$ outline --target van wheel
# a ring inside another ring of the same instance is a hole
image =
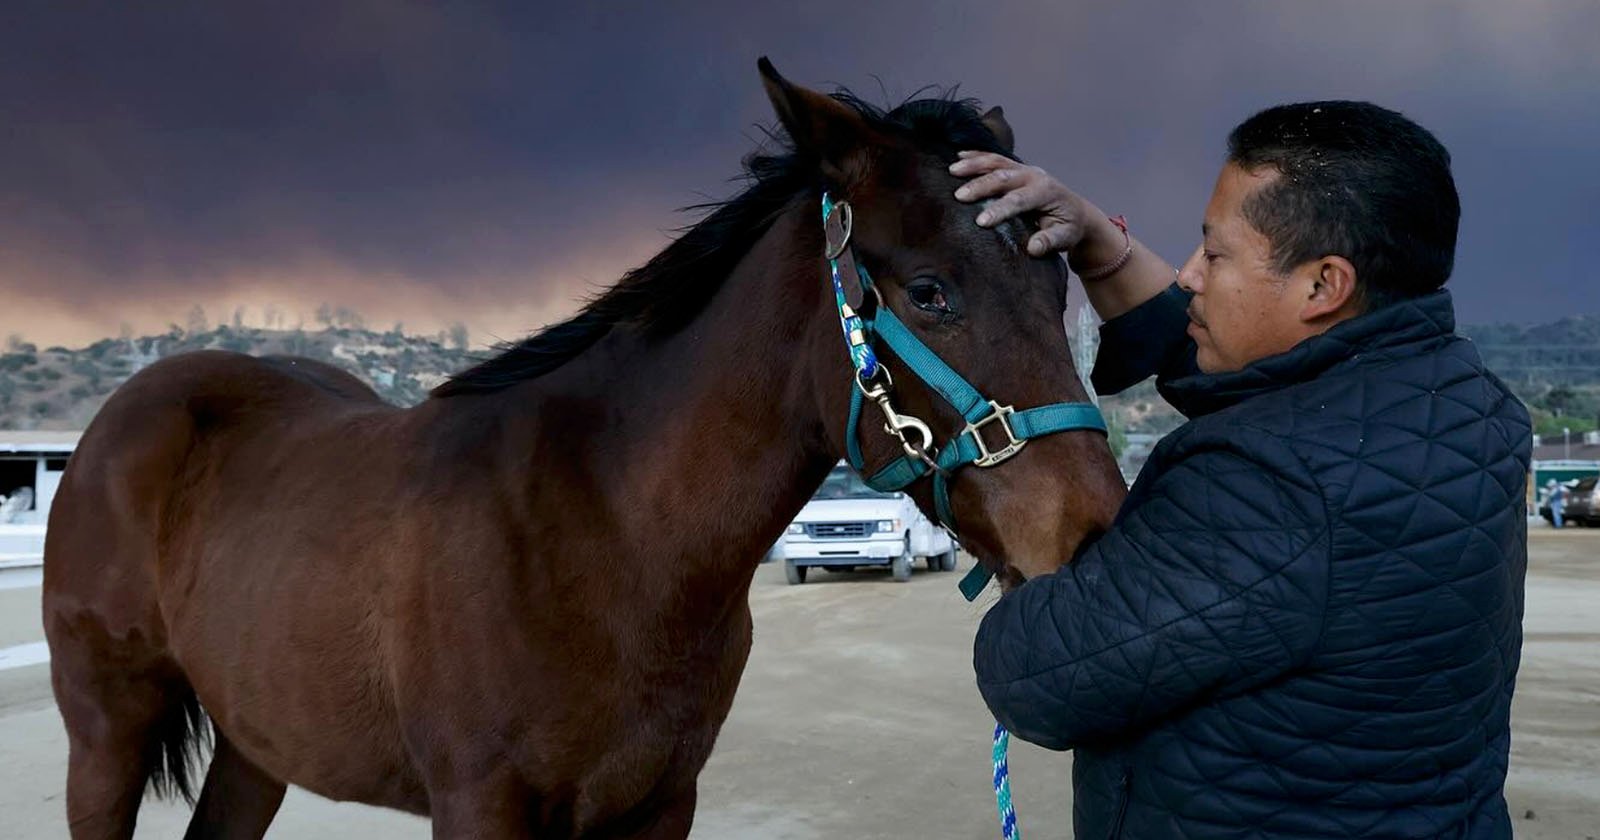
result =
[[[908,553],[904,553],[892,560],[891,569],[894,580],[898,582],[905,582],[910,580],[912,573],[912,556]]]
[[[948,572],[956,570],[957,566],[957,551],[953,546],[949,551],[944,554],[939,556],[939,570]]]
[[[800,566],[792,562],[786,562],[785,567],[785,571],[787,582],[791,585],[796,585],[803,584],[806,580],[808,569],[806,566]]]

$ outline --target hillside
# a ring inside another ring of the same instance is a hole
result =
[[[459,334],[451,348],[432,338],[405,335],[395,331],[379,333],[357,327],[329,327],[319,331],[273,330],[225,325],[203,331],[189,332],[176,327],[167,334],[137,338],[107,339],[77,350],[54,346],[44,350],[16,338],[9,340],[8,352],[0,355],[0,428],[77,430],[84,428],[115,388],[139,369],[165,356],[202,349],[222,349],[258,355],[286,354],[304,356],[337,365],[357,376],[389,401],[399,405],[415,404],[448,374],[469,367],[473,356],[461,348],[465,341]]]
[[[1561,386],[1588,388],[1600,383],[1600,314],[1565,318],[1553,323],[1530,326],[1503,324],[1461,327],[1461,333],[1473,339],[1491,369],[1513,386],[1534,389]]]
[[[1463,325],[1458,332],[1474,341],[1489,368],[1504,380],[1529,408],[1538,434],[1559,436],[1565,427],[1576,434],[1600,427],[1600,314],[1565,318],[1552,323],[1533,325]],[[1151,382],[1146,382],[1114,397],[1102,397],[1102,407],[1125,431],[1163,434],[1183,423],[1183,418],[1160,398]]]
[[[351,372],[398,406],[417,403],[448,374],[468,367],[478,354],[467,352],[465,328],[426,337],[364,329],[357,315],[340,313],[326,319],[322,330],[252,328],[240,325],[184,329],[176,325],[165,335],[105,339],[82,349],[55,347],[42,350],[14,336],[0,357],[0,429],[82,429],[117,386],[142,367],[167,355],[201,349],[226,349],[258,355],[275,354],[302,355],[335,364]],[[1460,331],[1475,341],[1491,369],[1503,378],[1533,411],[1537,433],[1560,435],[1563,426],[1576,433],[1595,429],[1600,418],[1600,316],[1580,316],[1547,324],[1466,326]],[[1119,395],[1101,400],[1105,411],[1122,431],[1164,433],[1183,422],[1147,382]]]

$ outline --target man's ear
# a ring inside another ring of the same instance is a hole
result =
[[[1343,256],[1329,255],[1316,260],[1309,268],[1312,273],[1309,293],[1300,315],[1302,321],[1309,322],[1321,321],[1332,316],[1342,318],[1354,314],[1361,304],[1355,266]]]
[[[982,123],[994,134],[1002,150],[1009,156],[1014,156],[1014,133],[1005,118],[1001,106],[994,106],[981,116]]]
[[[764,86],[778,118],[794,144],[797,153],[817,161],[827,179],[841,186],[849,182],[862,162],[862,153],[869,143],[870,130],[864,119],[853,109],[832,97],[792,84],[780,75],[767,58],[761,57],[758,62]]]

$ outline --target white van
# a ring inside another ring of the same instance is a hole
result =
[[[956,546],[947,532],[924,516],[910,497],[900,492],[887,493],[873,490],[843,461],[835,467],[774,548],[772,559],[784,560],[787,579],[790,584],[804,583],[809,569],[816,566],[833,571],[846,571],[863,566],[889,566],[896,581],[909,581],[913,560],[923,558],[929,570],[952,571],[957,567]]]

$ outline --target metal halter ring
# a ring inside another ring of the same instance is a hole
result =
[[[853,225],[853,212],[848,202],[840,201],[833,205],[831,210],[824,220],[825,248],[825,257],[830,260],[837,259],[844,251],[848,245]]]
[[[876,400],[887,397],[888,393],[893,389],[893,378],[886,366],[879,363],[873,376],[864,378],[858,374],[852,378],[857,388],[865,398]],[[881,378],[881,382],[874,381]]]

